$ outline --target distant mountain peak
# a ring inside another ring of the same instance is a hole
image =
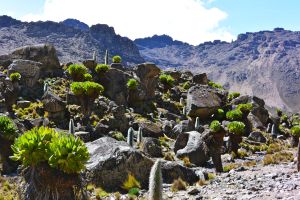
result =
[[[151,37],[141,38],[134,40],[135,44],[136,44],[140,47],[146,47],[150,49],[155,48],[163,48],[167,46],[178,45],[183,45],[187,44],[180,41],[174,40],[173,39],[173,38],[169,36],[164,34],[165,35],[154,35]]]
[[[89,30],[89,26],[86,24],[76,19],[72,19],[70,18],[68,19],[67,19],[61,22],[62,23],[67,26],[72,27],[76,29],[81,29],[79,30],[87,31]]]

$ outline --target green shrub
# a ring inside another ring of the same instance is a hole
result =
[[[174,80],[172,76],[164,74],[161,74],[159,77],[160,82],[165,85],[172,86],[173,86],[174,82]]]
[[[88,70],[87,69],[84,65],[73,64],[68,67],[68,72],[72,78],[72,79],[76,81],[80,81],[84,79],[84,74],[86,74]]]
[[[284,122],[288,121],[288,116],[285,114],[282,115],[280,120],[282,121],[280,122]]]
[[[183,88],[186,90],[188,90],[191,86],[189,81],[187,81],[183,84]]]
[[[87,81],[92,81],[92,75],[87,73],[85,74],[84,75],[84,80]]]
[[[13,140],[18,136],[17,129],[13,121],[9,118],[5,116],[0,116],[0,136],[8,140]]]
[[[215,117],[220,120],[223,120],[225,117],[225,113],[223,109],[218,109],[215,114]]]
[[[242,122],[235,121],[231,122],[227,124],[227,129],[228,127],[229,132],[237,135],[241,135],[244,134],[245,130],[245,124]]]
[[[29,166],[33,167],[43,162],[47,162],[50,167],[56,168],[61,171],[67,173],[78,173],[85,168],[85,163],[89,158],[89,154],[87,149],[82,141],[78,138],[76,138],[72,135],[66,135],[66,133],[59,133],[52,129],[45,127],[38,128],[34,128],[26,132],[21,136],[15,140],[15,142],[12,147],[14,154],[10,159],[17,161],[21,161],[22,165],[26,167]]]
[[[209,80],[208,85],[214,88],[222,89],[223,91],[223,89],[222,85],[212,82],[214,81],[210,81]]]
[[[299,115],[294,114],[293,116],[292,114],[291,123],[293,126],[298,125],[300,125],[300,120]]]
[[[133,79],[129,79],[127,83],[127,87],[131,90],[135,90],[139,84],[138,84],[137,80]]]
[[[232,92],[234,93],[230,93],[228,96],[228,100],[230,101],[240,96],[240,93],[238,92]]]
[[[211,122],[210,127],[211,131],[215,133],[220,131],[222,127],[221,126],[220,122],[216,120],[215,120]]]
[[[83,96],[96,97],[100,95],[104,90],[103,86],[97,83],[93,82],[85,81],[87,82],[73,82],[70,87],[71,87],[71,91],[77,96]]]
[[[99,74],[107,72],[110,68],[109,65],[103,64],[98,64],[95,69],[95,71]]]
[[[291,128],[291,134],[294,136],[300,137],[300,126],[298,125],[294,126]]]
[[[54,139],[50,145],[50,149],[51,155],[48,162],[51,167],[56,168],[64,172],[69,174],[72,173],[78,173],[84,169],[85,169],[85,164],[89,158],[89,153],[83,141],[78,138],[76,138],[72,135],[66,135],[64,134],[59,137]]]
[[[238,109],[244,113],[248,113],[253,109],[253,105],[250,103],[246,103],[248,104],[240,104],[237,106],[237,110]]]
[[[235,121],[236,120],[241,120],[243,115],[242,111],[238,109],[233,109],[235,110],[228,111],[226,114],[226,118],[229,120]]]
[[[120,56],[117,55],[113,57],[112,60],[113,63],[121,63],[122,59]]]
[[[17,72],[10,74],[9,78],[10,78],[11,81],[20,81],[21,79],[21,74]]]
[[[12,149],[14,153],[12,157],[11,158],[16,161],[21,161],[22,165],[26,167],[29,166],[34,166],[42,162],[47,161],[48,161],[50,154],[50,144],[53,138],[59,137],[58,136],[58,134],[52,129],[41,127],[39,128],[34,128],[26,132],[18,138],[16,139],[14,144],[12,145]]]

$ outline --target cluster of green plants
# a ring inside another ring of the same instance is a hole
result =
[[[113,55],[112,62],[115,63],[121,63],[122,62],[122,58],[118,55],[114,56]]]
[[[70,80],[62,78],[56,77],[58,78],[48,78],[45,80],[44,81],[44,85],[47,84],[48,86],[48,90],[52,90],[50,91],[62,98],[65,98],[67,93],[66,92],[69,87],[70,83]]]
[[[225,117],[225,113],[223,109],[219,108],[220,109],[217,109],[216,113],[214,115],[215,118],[219,120],[223,120]]]
[[[239,109],[233,109],[235,110],[228,111],[226,114],[226,118],[229,120],[235,121],[240,120],[242,119],[243,115],[242,111]]]
[[[243,135],[245,131],[245,124],[242,122],[236,121],[235,121],[228,123],[227,126],[229,132],[237,135]]]
[[[93,78],[91,74],[87,73],[85,74],[84,75],[84,80],[87,81],[92,81]]]
[[[84,76],[88,71],[88,69],[83,65],[75,64],[73,64],[68,67],[68,72],[74,81],[80,81],[84,80]]]
[[[10,78],[11,81],[15,82],[16,81],[20,81],[21,79],[21,74],[17,72],[10,74],[9,78]]]
[[[208,85],[214,88],[220,89],[223,90],[224,88],[223,89],[222,85],[212,82],[214,81],[210,81],[209,80]]]
[[[211,131],[214,133],[216,133],[220,131],[222,127],[221,126],[220,122],[217,120],[215,120],[211,122],[210,127]]]
[[[293,136],[300,137],[300,126],[298,125],[294,126],[293,126],[290,131]]]
[[[98,64],[95,68],[96,73],[100,74],[103,73],[107,72],[110,68],[110,66],[105,64]]]
[[[71,91],[77,96],[83,96],[96,97],[100,95],[104,90],[104,88],[103,86],[99,84],[94,82],[87,81],[85,82],[73,82],[70,87],[71,87]]]
[[[300,125],[300,119],[299,115],[295,114],[296,115],[292,115],[291,119],[291,123],[293,126],[298,125]]]
[[[230,93],[228,96],[228,100],[230,101],[240,96],[240,93],[238,92],[232,92],[234,93]]]
[[[15,105],[13,105],[13,110],[16,114],[18,118],[23,119],[36,119],[40,117],[41,117],[38,110],[42,108],[43,107],[43,103],[41,102],[33,102],[35,103],[30,103],[29,107],[23,108],[19,108]]]
[[[159,77],[160,82],[165,85],[172,87],[173,85],[175,80],[174,79],[172,76],[165,74],[161,74]]]
[[[248,113],[253,109],[253,105],[250,103],[246,103],[248,104],[240,104],[237,106],[237,110],[238,109],[244,113]]]
[[[137,89],[137,88],[139,84],[137,80],[135,79],[129,79],[127,83],[127,85],[128,89],[133,90]]]
[[[56,132],[55,130],[46,127],[42,127],[38,128],[36,127],[26,132],[21,136],[14,141],[16,142],[12,145],[12,149],[14,153],[11,159],[16,161],[20,161],[24,167],[30,166],[32,167],[44,162],[47,162],[50,166],[68,174],[77,173],[81,172],[85,168],[85,164],[89,158],[89,154],[87,149],[84,143],[79,139],[70,134]]]
[[[8,140],[12,141],[18,136],[18,132],[17,128],[14,123],[9,117],[5,116],[0,116],[0,136],[5,139]]]
[[[191,86],[190,81],[186,81],[182,86],[185,90],[188,90]]]

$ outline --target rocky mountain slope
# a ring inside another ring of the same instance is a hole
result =
[[[207,72],[210,79],[223,85],[231,90],[241,92],[245,94],[255,95],[266,100],[266,103],[271,106],[277,106],[290,111],[300,111],[300,101],[299,103],[300,92],[299,88],[300,84],[300,62],[300,32],[295,32],[277,28],[272,31],[264,31],[253,33],[240,34],[236,41],[229,43],[220,41],[206,42],[197,46],[192,46],[181,42],[175,41],[171,38],[167,36],[155,36],[151,38],[140,39],[134,40],[139,48],[141,54],[146,61],[155,62],[161,67],[175,67],[181,69],[187,69],[193,72]]]
[[[119,55],[124,59],[124,64],[137,63],[143,62],[143,59],[140,55],[138,49],[134,43],[129,39],[116,34],[113,28],[103,24],[99,24],[88,27],[88,25],[73,19],[69,19],[59,23],[49,21],[43,22],[32,22],[28,23],[19,21],[7,16],[0,16],[0,54],[6,54],[16,48],[27,45],[34,45],[42,43],[51,43],[57,50],[60,61],[64,63],[81,61],[92,57],[94,51],[96,51],[100,63],[104,61],[105,50],[108,49],[110,56]]]

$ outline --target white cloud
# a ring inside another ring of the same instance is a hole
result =
[[[190,43],[196,45],[202,42],[217,39],[229,41],[235,37],[225,28],[218,24],[227,17],[226,13],[217,8],[206,8],[203,0],[83,0],[46,0],[42,14],[29,14],[21,18],[22,20],[29,21],[48,20],[61,21],[67,18],[75,18],[90,25],[99,23],[106,24],[113,26],[118,34],[128,37],[132,39],[145,37],[155,35],[166,34],[171,36],[175,39]]]

